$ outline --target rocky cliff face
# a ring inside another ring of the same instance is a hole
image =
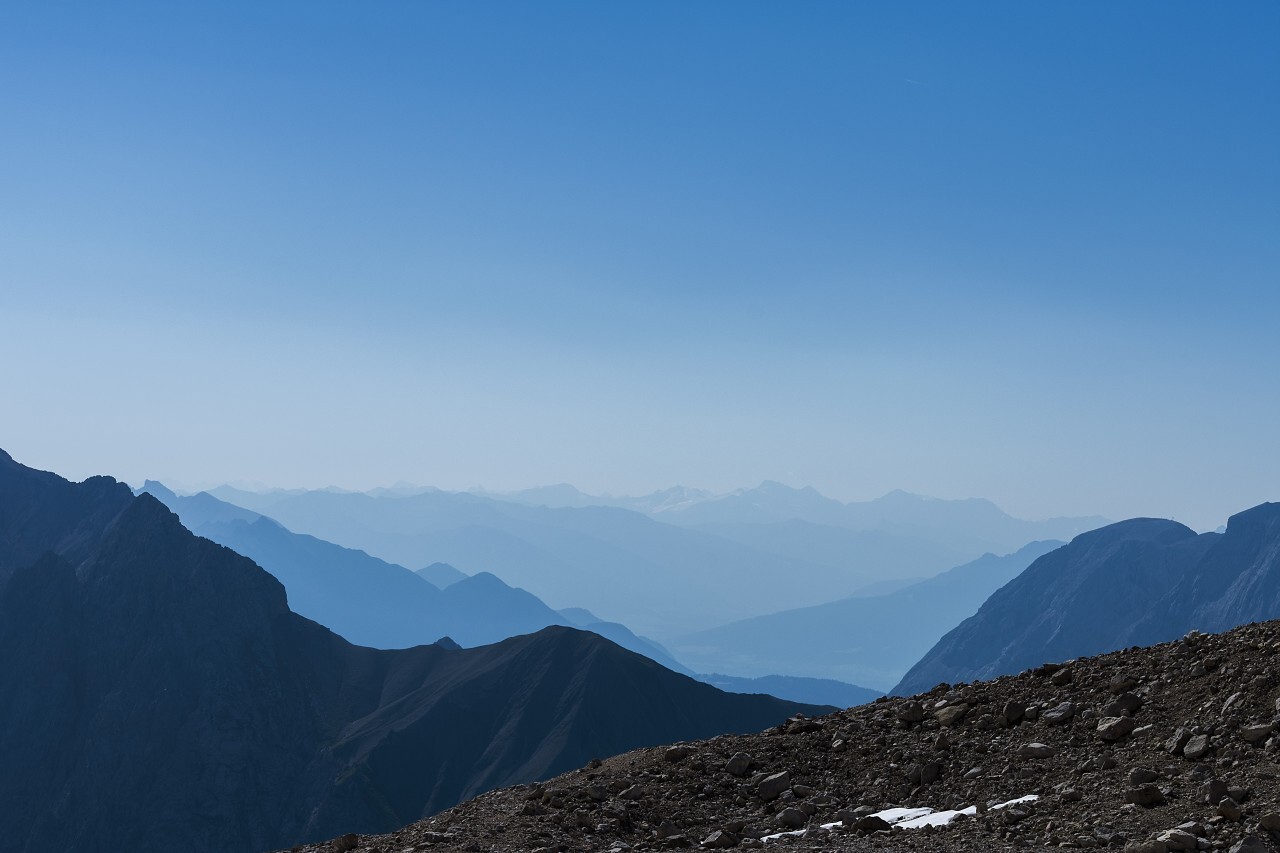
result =
[[[973,616],[948,633],[912,668],[892,692],[900,695],[925,690],[940,682],[973,680],[1014,673],[1045,660],[1058,660],[1171,640],[1193,629],[1215,632],[1262,619],[1280,618],[1280,504],[1267,503],[1232,517],[1224,533],[1197,534],[1174,521],[1137,519],[1114,524],[1076,537],[1071,543],[1036,560],[1023,573],[993,594]]]
[[[288,610],[284,587],[248,559],[188,532],[159,502],[103,477],[75,484],[0,457],[0,748],[0,851],[131,850],[252,851],[348,832],[391,829],[499,785],[540,778],[642,744],[762,728],[786,717],[796,706],[766,697],[726,695],[583,632],[557,628],[476,649],[454,650],[437,645],[388,652],[358,647]]]
[[[951,686],[906,699],[888,699],[815,719],[797,718],[758,735],[728,736],[632,752],[535,784],[495,791],[390,835],[342,838],[306,850],[413,851],[654,851],[688,847],[876,851],[973,851],[1063,848],[1105,848],[1141,853],[1193,850],[1264,853],[1280,849],[1280,621],[1245,626],[1221,635],[1191,634],[1170,644],[1042,665],[1015,677]]]

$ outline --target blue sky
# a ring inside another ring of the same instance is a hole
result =
[[[1280,7],[1273,3],[428,3],[42,4],[0,7],[0,368],[6,404],[0,444],[21,460],[70,475],[364,487],[398,480],[503,489],[567,480],[585,489],[636,493],[678,482],[724,490],[772,478],[856,500],[897,488],[946,497],[985,496],[1026,517],[1079,513],[1171,516],[1203,528],[1280,492],[1277,321],[1280,317]]]

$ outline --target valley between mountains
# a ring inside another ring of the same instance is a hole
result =
[[[0,853],[72,850],[202,851],[325,850],[610,851],[769,846],[853,850],[1115,846],[1135,850],[1274,850],[1279,707],[1280,607],[1280,504],[1260,504],[1211,534],[1159,519],[1016,521],[984,501],[933,501],[895,493],[871,504],[844,504],[775,483],[721,497],[683,490],[637,499],[601,499],[564,488],[506,496],[428,491],[179,494],[154,481],[136,490],[105,476],[72,483],[0,455],[0,691],[0,751],[8,771],[0,782]]]

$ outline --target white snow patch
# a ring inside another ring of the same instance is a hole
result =
[[[958,815],[974,816],[978,813],[975,805],[958,810],[936,811],[925,807],[913,808],[893,808],[877,812],[873,816],[881,818],[897,829],[917,829],[926,826],[936,827],[949,825]],[[1018,804],[1038,800],[1038,795],[1031,794],[990,806],[991,810],[999,810]],[[797,830],[776,833],[762,837],[760,841],[767,842],[786,836],[799,836],[804,834],[805,830]],[[829,830],[843,825],[838,821],[832,823],[822,824],[822,828]]]

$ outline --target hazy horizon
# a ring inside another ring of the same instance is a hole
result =
[[[1280,6],[1270,3],[889,4],[645,3],[228,3],[205,9],[148,3],[79,7],[19,2],[0,12],[0,276],[0,445],[21,462],[69,476],[365,489],[400,481],[507,491],[567,481],[587,493],[643,494],[678,483],[724,492],[772,479],[852,502],[899,490],[942,498],[986,497],[1017,518],[1166,516],[1203,530],[1280,493],[1277,318],[1280,314],[1280,56]]]

